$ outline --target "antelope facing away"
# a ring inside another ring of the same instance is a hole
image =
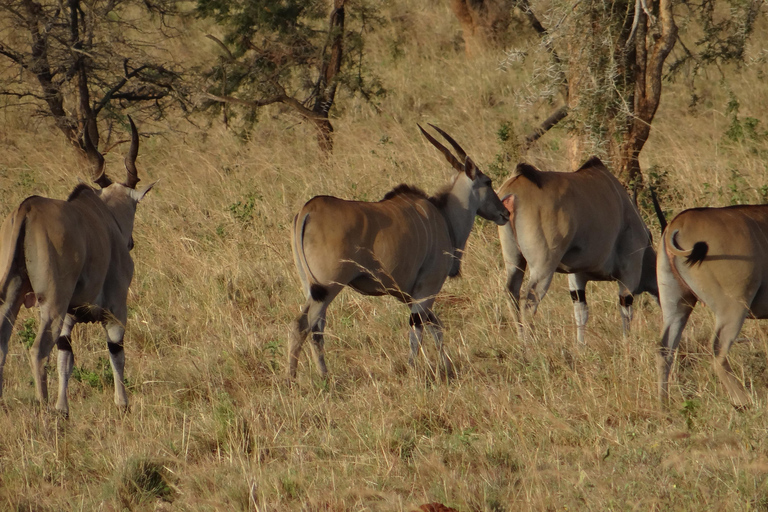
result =
[[[528,164],[519,164],[514,174],[499,188],[499,193],[510,213],[510,222],[498,228],[507,277],[506,285],[518,329],[522,337],[524,322],[534,315],[550,284],[555,272],[567,273],[577,328],[577,341],[583,342],[588,313],[585,291],[586,283],[591,280],[618,280],[620,308],[624,333],[628,331],[632,315],[633,295],[646,291],[658,297],[655,267],[656,256],[649,231],[622,185],[595,156],[574,172],[543,172]],[[527,266],[530,274],[527,290],[523,294],[527,299],[525,307],[521,312],[520,292]]]
[[[409,337],[411,350],[409,364],[415,365],[425,325],[433,336],[446,373],[452,375],[452,365],[443,348],[441,323],[432,310],[433,303],[447,277],[458,275],[463,252],[476,215],[503,225],[510,216],[492,188],[491,179],[482,173],[456,142],[442,130],[433,126],[450,144],[458,154],[458,158],[419,126],[425,137],[441,151],[457,172],[447,189],[430,198],[421,190],[405,185],[398,186],[378,202],[349,201],[329,196],[317,196],[308,201],[295,217],[292,236],[293,254],[307,300],[292,326],[292,337],[288,355],[288,380],[295,378],[299,356],[304,339],[311,332],[311,345],[315,363],[322,376],[326,375],[323,334],[327,308],[344,287],[348,286],[365,295],[391,295],[409,306],[411,312]]]
[[[113,183],[104,172],[104,159],[92,144],[86,127],[84,134],[86,151],[94,169],[94,181],[101,189],[96,190],[85,184],[77,185],[66,201],[33,196],[27,198],[5,220],[0,231],[0,373],[0,397],[2,393],[2,375],[14,323],[22,303],[27,307],[39,305],[39,329],[30,353],[37,400],[47,402],[47,379],[45,365],[55,342],[58,348],[59,391],[56,409],[68,415],[67,386],[74,364],[70,333],[76,322],[101,322],[105,329],[114,377],[115,403],[122,408],[127,408],[127,397],[123,382],[124,362],[123,339],[127,317],[127,292],[133,276],[134,266],[130,253],[133,245],[132,231],[137,204],[153,185],[137,190],[138,177],[135,162],[138,153],[139,137],[136,127],[129,116],[132,133],[131,147],[125,161],[127,176],[125,183]]]
[[[712,339],[715,372],[724,385],[733,404],[738,407],[748,406],[750,400],[743,387],[736,378],[726,357],[746,318],[764,319],[768,317],[768,205],[746,205],[720,208],[696,208],[683,211],[670,222],[660,241],[657,268],[659,283],[659,295],[663,318],[663,325],[658,358],[659,395],[663,404],[668,404],[668,379],[675,352],[688,319],[697,301],[701,301],[714,311],[715,327]]]

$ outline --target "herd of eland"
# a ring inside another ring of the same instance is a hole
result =
[[[399,185],[377,202],[352,201],[330,196],[315,196],[293,217],[292,251],[306,301],[292,325],[287,365],[288,383],[294,381],[304,340],[310,336],[313,359],[321,376],[326,377],[324,334],[327,308],[345,287],[370,296],[391,295],[409,307],[409,365],[415,366],[425,327],[434,338],[444,374],[454,376],[453,365],[443,346],[443,327],[432,307],[446,279],[459,275],[462,257],[477,216],[497,223],[506,273],[506,289],[521,343],[530,342],[530,323],[556,272],[567,273],[576,322],[577,342],[584,343],[588,313],[585,289],[588,280],[617,281],[623,335],[629,334],[634,295],[647,291],[659,300],[663,324],[658,356],[658,394],[663,406],[669,402],[669,373],[684,327],[698,300],[712,308],[716,319],[712,342],[715,371],[736,407],[748,406],[750,399],[728,363],[727,355],[746,318],[768,318],[768,264],[763,256],[768,250],[768,205],[689,209],[678,214],[668,225],[654,196],[654,204],[663,231],[656,252],[650,231],[624,187],[595,156],[574,172],[545,172],[522,162],[496,192],[491,181],[450,135],[431,124],[453,149],[453,153],[419,125],[422,135],[443,154],[456,172],[445,188],[432,196],[410,185]],[[83,130],[83,141],[98,189],[79,183],[66,200],[29,196],[5,220],[0,231],[0,395],[2,399],[3,372],[14,323],[21,306],[39,307],[39,330],[29,353],[38,401],[47,402],[46,364],[55,343],[58,349],[57,369],[59,377],[56,410],[68,415],[67,384],[75,366],[70,333],[77,322],[100,322],[104,328],[114,376],[116,405],[126,410],[124,337],[127,318],[127,294],[133,275],[133,228],[137,205],[154,184],[137,189],[138,130],[129,116],[132,143],[125,159],[126,182],[116,184],[104,172],[104,159],[90,139],[91,124]],[[526,270],[530,276],[521,297]]]

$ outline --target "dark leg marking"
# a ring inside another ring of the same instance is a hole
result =
[[[437,318],[432,311],[424,313],[412,313],[410,316],[409,323],[411,327],[420,327],[424,324],[429,324],[440,325]]]
[[[581,289],[583,290],[571,290],[570,293],[571,298],[573,302],[581,302],[586,303],[586,299],[585,290]]]
[[[312,284],[310,287],[310,295],[313,300],[317,302],[323,302],[327,296],[328,290],[324,287],[320,285],[316,284]]]
[[[71,341],[71,336],[60,336],[57,340],[57,348],[60,350],[64,350],[72,352]]]
[[[629,295],[625,296],[620,296],[620,305],[623,307],[629,307],[633,305],[634,299],[633,295]]]
[[[123,344],[121,343],[107,342],[109,352],[114,355],[118,354],[124,350]]]

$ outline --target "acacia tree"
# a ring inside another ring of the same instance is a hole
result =
[[[359,94],[369,100],[384,93],[377,79],[369,76],[364,66],[364,34],[372,25],[381,23],[374,9],[361,2],[333,0],[329,17],[327,2],[319,0],[198,0],[197,11],[200,16],[213,18],[225,32],[222,39],[209,35],[222,49],[222,59],[206,74],[211,83],[207,93],[208,102],[205,107],[223,109],[227,121],[226,104],[244,107],[246,122],[254,122],[259,108],[278,103],[288,106],[295,113],[315,126],[319,145],[326,152],[332,151],[332,127],[329,115],[340,85],[353,94]]]
[[[661,100],[663,81],[684,74],[693,88],[702,71],[710,66],[743,61],[745,48],[763,0],[727,0],[717,3],[713,0],[673,2],[669,0],[589,0],[549,3],[542,15],[536,11],[538,6],[526,0],[517,0],[516,5],[527,17],[541,41],[542,54],[547,54],[549,61],[544,67],[549,72],[537,74],[535,81],[553,102],[558,96],[563,104],[525,142],[532,143],[551,127],[566,118],[569,131],[568,154],[574,169],[588,154],[596,153],[609,159],[616,174],[635,190],[642,180],[639,156],[650,134],[652,122]],[[518,57],[522,52],[510,52],[512,56]]]
[[[87,126],[93,143],[98,144],[99,136],[95,119],[104,114],[113,119],[122,118],[120,111],[128,107],[151,110],[161,116],[173,98],[180,75],[146,48],[155,48],[156,32],[161,31],[166,38],[172,30],[162,22],[173,12],[175,0],[90,0],[0,0],[0,62],[4,61],[7,67],[0,76],[0,95],[8,97],[7,106],[30,102],[36,106],[40,114],[52,117],[56,125],[78,150],[84,151],[83,128]]]

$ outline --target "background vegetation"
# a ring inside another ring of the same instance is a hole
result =
[[[504,56],[493,50],[465,53],[460,26],[445,2],[392,0],[382,13],[387,20],[366,42],[368,61],[387,93],[375,105],[340,88],[333,111],[334,149],[330,158],[318,148],[315,129],[277,104],[266,107],[249,133],[226,129],[220,119],[173,116],[143,120],[138,129],[145,134],[137,165],[143,180],[161,180],[140,206],[134,232],[136,273],[130,295],[126,347],[131,409],[125,416],[114,408],[105,339],[100,327],[77,326],[74,343],[76,370],[70,387],[71,419],[36,405],[26,350],[35,329],[35,310],[23,310],[5,370],[4,406],[0,413],[0,508],[15,510],[413,510],[419,503],[439,501],[463,511],[656,509],[663,510],[764,510],[768,508],[768,434],[766,424],[768,340],[759,322],[748,322],[730,360],[756,401],[751,409],[737,413],[716,383],[710,364],[711,313],[698,307],[685,334],[672,382],[673,407],[666,413],[656,404],[655,352],[661,320],[658,306],[646,296],[637,302],[633,334],[622,340],[615,285],[590,284],[591,315],[586,346],[577,347],[565,277],[557,276],[536,318],[536,339],[526,351],[514,334],[503,292],[503,267],[495,227],[479,220],[470,240],[461,278],[447,282],[435,306],[446,327],[446,346],[460,373],[449,385],[429,374],[436,355],[428,337],[418,372],[407,369],[407,309],[393,300],[343,293],[330,309],[326,347],[331,379],[322,382],[304,355],[295,387],[284,386],[284,359],[290,323],[303,300],[291,257],[289,229],[294,213],[313,194],[374,201],[402,181],[435,192],[453,172],[417,131],[416,123],[431,122],[449,131],[499,185],[514,165],[512,144],[547,117],[549,106],[525,101],[525,88],[541,70],[533,60],[518,67],[501,66]],[[685,83],[667,83],[641,163],[647,179],[657,183],[668,215],[693,206],[764,202],[768,196],[764,49],[757,37],[739,74],[725,67],[699,86],[694,109]],[[30,193],[63,198],[88,171],[52,121],[9,108],[0,110],[0,213],[6,214]],[[176,59],[217,62],[219,48],[204,36],[211,27],[190,22],[167,50]],[[545,170],[568,169],[565,127],[555,127],[526,152],[525,159]],[[107,171],[120,177],[123,145],[107,153]],[[646,215],[655,237],[659,226]]]

